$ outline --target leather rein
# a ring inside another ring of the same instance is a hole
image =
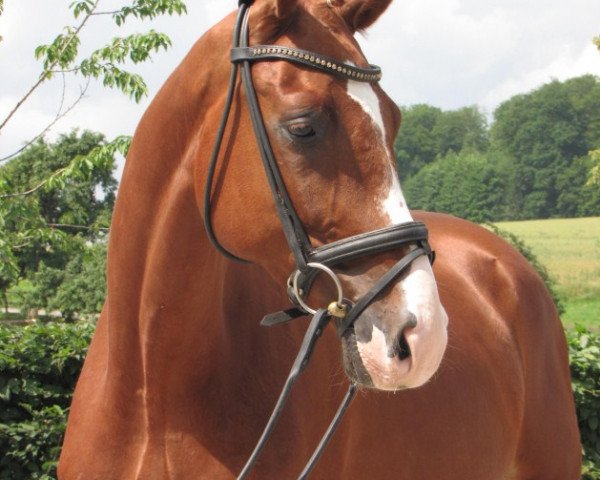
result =
[[[258,61],[283,60],[349,80],[371,83],[381,80],[381,69],[371,64],[368,68],[360,68],[314,52],[277,45],[248,46],[249,32],[248,15],[252,0],[240,0],[234,28],[231,55],[232,66],[225,105],[209,164],[204,194],[204,223],[208,237],[217,250],[231,260],[248,263],[230,252],[220,244],[213,229],[211,219],[211,200],[214,175],[234,95],[239,69],[261,158],[287,242],[295,260],[296,269],[288,281],[288,295],[295,307],[267,315],[260,323],[266,326],[277,325],[310,313],[312,318],[296,358],[269,420],[251,455],[237,478],[245,479],[253,468],[276,424],[296,380],[307,366],[316,342],[332,317],[337,318],[337,330],[340,337],[346,334],[360,314],[407,270],[415,259],[425,254],[433,264],[434,254],[428,243],[428,231],[422,222],[409,222],[357,235],[314,248],[290,199],[271,147],[252,80],[251,64]],[[341,283],[332,269],[337,264],[365,256],[413,245],[411,250],[380,278],[370,290],[353,304],[343,297]],[[312,309],[304,301],[318,272],[323,272],[332,278],[338,290],[337,298],[324,308]],[[356,392],[357,385],[351,383],[333,419],[298,479],[307,478],[333,434]]]

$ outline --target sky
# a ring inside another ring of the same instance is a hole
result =
[[[588,73],[600,75],[600,54],[592,43],[593,36],[600,35],[600,0],[414,0],[395,0],[378,22],[364,34],[357,37],[369,61],[383,68],[382,86],[396,103],[406,106],[424,102],[448,110],[476,104],[490,118],[498,105],[515,94],[524,93],[554,79],[563,80]],[[81,35],[82,53],[104,45],[114,36],[146,30],[150,27],[168,34],[174,44],[169,51],[155,54],[152,62],[133,69],[147,79],[150,95],[137,105],[121,93],[103,87],[97,83],[90,84],[82,101],[53,128],[50,139],[75,127],[103,132],[110,140],[120,134],[133,134],[138,121],[154,95],[196,40],[211,26],[236,7],[237,2],[224,0],[187,0],[188,14],[182,17],[165,17],[151,23],[130,22],[124,30],[117,32],[108,16],[93,17]],[[0,122],[37,79],[41,67],[32,54],[36,46],[49,42],[66,26],[77,22],[69,15],[68,6],[72,0],[5,0],[4,11],[0,19]],[[64,85],[60,75],[35,92],[0,133],[0,158],[12,153],[42,130],[54,119],[61,104],[68,105],[78,96],[85,83],[80,77],[68,77]],[[107,11],[126,3],[122,0],[101,0],[99,9]]]

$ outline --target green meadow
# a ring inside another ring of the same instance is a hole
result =
[[[534,252],[540,262],[545,266],[556,283],[556,289],[566,310],[561,319],[567,328],[571,328],[576,324],[580,324],[600,333],[600,216],[591,218],[556,219],[510,222],[502,222],[495,224],[500,228],[516,235]]]

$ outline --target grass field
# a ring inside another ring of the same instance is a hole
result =
[[[556,281],[557,291],[562,300],[566,310],[562,317],[563,321],[568,328],[577,323],[584,325],[595,331],[600,331],[600,217],[575,219],[555,219],[496,223],[498,227],[516,235],[527,244]]]

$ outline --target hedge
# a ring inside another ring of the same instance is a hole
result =
[[[577,327],[576,331],[567,333],[569,346],[572,383],[576,403],[584,457],[582,480],[592,480],[600,479],[600,335],[591,333],[581,327]]]
[[[77,323],[52,322],[21,326],[0,326],[0,479],[21,479],[44,480],[56,478],[56,466],[66,422],[66,417],[76,380],[81,369],[94,328],[93,321],[82,321]]]

